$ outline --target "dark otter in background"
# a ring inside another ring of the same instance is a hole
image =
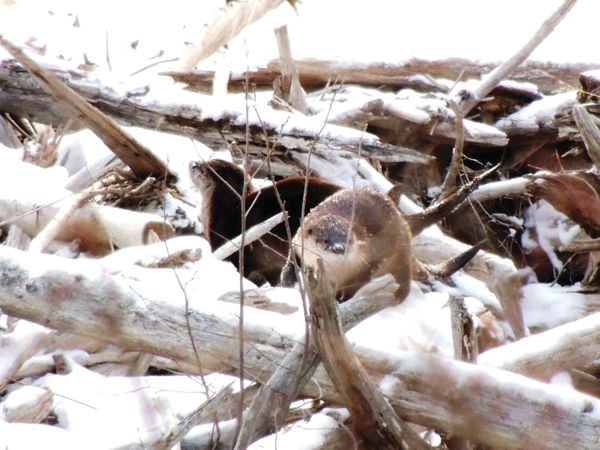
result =
[[[204,231],[213,251],[241,234],[242,227],[241,214],[241,195],[246,176],[243,170],[235,164],[220,160],[212,160],[207,162],[197,161],[191,162],[189,168],[192,181],[201,192],[203,198],[200,216]],[[244,275],[259,285],[267,281],[274,285],[279,282],[281,271],[286,263],[289,252],[289,243],[284,223],[281,223],[260,239],[248,245],[244,255]],[[246,201],[247,229],[282,211],[273,185],[257,190],[249,183]],[[276,187],[287,212],[292,235],[296,233],[300,225],[305,181],[305,177],[292,177],[277,182]],[[306,202],[306,215],[315,206],[342,188],[335,185],[309,176],[309,181]],[[239,254],[235,253],[227,259],[239,269]]]
[[[400,287],[396,295],[399,300],[404,299],[410,290],[412,261],[411,248],[411,234],[408,224],[389,197],[371,188],[360,187],[355,189],[345,189],[337,192],[312,210],[305,218],[303,227],[296,232],[293,242],[295,256],[305,264],[316,265],[317,258],[322,258],[330,277],[337,282],[338,299],[343,300],[349,298],[361,287],[373,278],[389,273],[393,275]],[[293,268],[289,262],[282,274],[282,281],[285,286],[294,282]]]

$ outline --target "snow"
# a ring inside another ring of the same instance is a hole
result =
[[[523,128],[527,127],[536,130],[540,129],[553,123],[557,116],[568,114],[572,107],[577,102],[576,97],[576,91],[573,90],[560,94],[549,96],[533,102],[507,117],[503,118],[496,122],[495,126],[500,129],[516,124]]]
[[[67,431],[57,427],[48,425],[13,423],[7,423],[0,420],[0,447],[12,450],[29,450],[39,448],[69,450],[79,450],[83,448],[92,450],[102,448],[87,439],[77,437]]]
[[[112,448],[127,442],[151,442],[175,424],[182,417],[189,414],[206,400],[206,394],[201,380],[197,377],[184,376],[106,377],[90,371],[70,360],[72,371],[66,375],[49,374],[36,381],[35,385],[48,388],[54,393],[54,408],[60,427],[66,429],[73,436],[93,442],[99,448]],[[237,379],[225,375],[215,374],[204,377],[212,395]]]
[[[543,249],[555,269],[559,272],[563,269],[563,265],[554,250],[562,246],[567,246],[581,231],[579,226],[572,223],[568,217],[555,209],[551,204],[544,200],[540,200],[528,208],[525,213],[524,222],[526,229],[521,238],[521,244],[524,249],[530,251],[539,246]]]
[[[61,139],[57,149],[57,166],[65,167],[71,176],[83,168],[90,165],[99,160],[104,156],[113,154],[92,131],[87,129],[78,132],[64,135]]]
[[[579,284],[575,284],[571,286],[564,286],[536,283],[525,285],[522,290],[523,296],[521,302],[526,325],[528,327],[547,329],[584,317],[586,313],[586,303],[585,296],[579,292],[580,288]]]
[[[349,417],[347,410],[343,409],[326,408],[317,414],[312,415],[308,421],[299,421],[287,429],[276,434],[264,438],[249,446],[249,450],[269,450],[274,449],[299,450],[308,450],[320,448],[325,442],[325,438],[324,434],[329,430],[335,430],[343,426],[343,422]]]
[[[393,352],[398,349],[416,352],[432,352],[452,358],[453,354],[452,336],[450,326],[450,311],[448,305],[448,295],[435,292],[423,294],[418,286],[413,282],[409,296],[399,305],[390,307],[362,322],[347,333],[347,338],[353,343],[363,347]]]

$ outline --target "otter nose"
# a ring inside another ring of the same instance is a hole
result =
[[[345,242],[329,242],[327,246],[326,245],[326,250],[330,251],[336,254],[342,254],[346,251],[346,247]]]

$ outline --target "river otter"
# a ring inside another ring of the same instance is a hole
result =
[[[331,278],[337,282],[338,299],[343,300],[348,299],[361,287],[375,277],[390,273],[394,276],[400,287],[396,295],[399,300],[404,299],[410,290],[412,260],[411,251],[411,233],[408,225],[396,206],[389,197],[371,188],[359,187],[360,188],[340,190],[312,210],[305,218],[303,227],[299,229],[293,240],[294,254],[306,265],[315,265],[318,258],[322,258]],[[288,285],[294,282],[293,268],[289,262],[282,274],[282,284]]]
[[[203,195],[200,217],[207,238],[213,251],[225,243],[241,234],[242,227],[241,214],[241,195],[245,180],[249,183],[246,204],[247,229],[280,212],[281,208],[273,185],[257,190],[250,182],[241,168],[234,164],[220,160],[212,160],[207,162],[197,161],[191,162],[189,168],[191,179]],[[267,281],[273,285],[279,282],[281,271],[287,261],[289,253],[289,242],[284,223],[277,226],[259,240],[247,245],[244,256],[244,275],[258,285]],[[292,237],[300,226],[305,181],[305,177],[290,177],[275,183],[279,196],[285,205]],[[306,215],[312,208],[342,188],[335,185],[309,176],[309,181],[306,202]],[[237,252],[228,258],[239,270],[239,256]]]

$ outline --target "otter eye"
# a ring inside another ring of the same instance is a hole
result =
[[[313,230],[314,229],[311,228],[307,229],[307,233],[308,235],[312,235],[313,234]]]

